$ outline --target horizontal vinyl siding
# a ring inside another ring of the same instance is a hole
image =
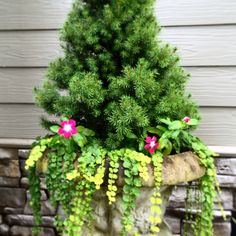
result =
[[[155,5],[155,12],[162,26],[165,26],[161,33],[161,39],[177,47],[181,58],[181,63],[193,75],[187,86],[187,91],[192,93],[193,98],[201,106],[202,122],[199,128],[195,133],[201,137],[208,145],[217,146],[236,146],[236,15],[236,2],[231,0],[222,1],[218,0],[159,0]],[[71,6],[72,0],[18,0],[0,0],[0,138],[32,138],[45,133],[39,126],[39,118],[43,111],[35,107],[32,92],[33,87],[41,85],[49,62],[63,53],[59,45],[58,30],[62,25]]]
[[[43,111],[37,108],[31,104],[0,104],[0,138],[34,138],[45,133],[40,127],[39,123],[40,121],[40,116],[44,114]],[[209,145],[215,146],[217,142],[217,144],[223,146],[235,146],[236,134],[236,108],[212,108],[205,107],[207,108],[201,108],[200,110],[202,117],[202,122],[199,128],[195,133],[196,134],[203,138],[204,141]]]
[[[169,27],[162,29],[161,38],[165,41],[173,45],[178,47],[178,51],[181,57],[181,65],[186,66],[236,66],[236,26],[212,26],[180,27]],[[58,31],[54,30],[40,31],[35,30],[33,31],[4,31],[0,32],[0,67],[40,67],[47,66],[50,61],[62,53],[59,46]]]
[[[229,24],[236,23],[236,1],[232,0],[197,0],[157,0],[154,9],[156,15],[163,26],[195,25],[224,24]],[[15,30],[30,29],[55,29],[61,27],[66,18],[66,14],[71,7],[72,0],[0,0],[0,8],[1,12],[0,17],[0,29],[8,30],[17,29]]]
[[[187,92],[192,93],[193,99],[197,101],[200,106],[204,107],[236,107],[236,67],[187,67],[186,70],[192,75],[191,79],[187,82]],[[34,101],[33,96],[33,92],[32,88],[37,87],[41,85],[46,73],[46,68],[0,68],[0,99],[1,103],[19,103],[32,104]]]

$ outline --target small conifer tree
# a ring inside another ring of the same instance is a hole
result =
[[[154,0],[76,0],[61,33],[61,38],[64,55],[50,64],[47,75],[47,79],[44,83],[42,88],[36,90],[36,98],[37,104],[50,114],[57,114],[72,118],[82,125],[94,130],[106,147],[112,149],[129,146],[132,137],[139,137],[144,127],[150,126],[154,127],[159,124],[159,119],[168,117],[173,120],[181,119],[186,116],[198,117],[197,107],[185,93],[185,84],[189,76],[180,65],[179,58],[176,54],[176,49],[160,41],[159,36],[160,28],[153,13]]]

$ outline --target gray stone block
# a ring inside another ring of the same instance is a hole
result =
[[[11,226],[15,225],[22,226],[34,226],[34,220],[33,216],[29,215],[25,215],[19,214],[17,215],[11,214],[7,215],[6,215],[4,219],[7,224]],[[54,222],[54,218],[49,216],[43,216],[42,219],[42,224],[39,226],[46,227],[54,227],[53,222]]]
[[[17,208],[5,207],[3,211],[4,214],[23,214],[24,209],[22,208]]]
[[[222,222],[220,223],[214,223],[214,227],[213,225],[214,231],[214,236],[231,236],[231,223],[229,222]]]
[[[21,159],[19,160],[20,166],[20,170],[22,178],[23,177],[27,177],[28,176],[28,172],[25,168],[25,160]]]
[[[181,222],[179,218],[170,216],[165,216],[165,220],[170,227],[173,234],[179,234],[180,232],[180,228]]]
[[[1,188],[0,189],[1,196],[0,201],[0,206],[9,207],[21,207],[25,205],[26,201],[26,192],[24,189],[16,188],[7,188],[3,187]]]
[[[19,149],[18,151],[18,155],[20,159],[27,159],[29,155],[30,151],[29,149]]]
[[[169,208],[184,208],[185,206],[186,191],[184,187],[177,187],[179,188],[175,188],[172,193],[169,200]],[[233,209],[233,194],[231,190],[232,189],[222,188],[222,193],[220,194],[220,198],[222,202],[222,204],[225,210],[229,210]],[[217,199],[215,199],[214,209],[219,209],[219,205],[218,204]]]
[[[3,236],[9,236],[9,226],[6,224],[0,224],[0,235]]]
[[[236,188],[236,176],[224,175],[218,175],[217,178],[220,185],[220,187],[231,188]]]
[[[20,178],[3,177],[0,177],[0,187],[19,187],[20,179]]]
[[[16,149],[10,149],[4,148],[0,148],[0,161],[11,160],[18,159],[18,150]]]
[[[34,235],[32,233],[32,229],[31,227],[19,226],[12,226],[10,230],[11,236],[30,236]],[[39,236],[54,236],[56,235],[54,229],[52,228],[42,228],[40,233]]]
[[[19,161],[17,160],[11,160],[6,162],[4,161],[5,162],[0,162],[0,176],[5,177],[20,177]]]
[[[42,215],[49,216],[54,216],[56,212],[56,210],[51,204],[49,201],[42,201],[41,204],[42,204],[41,207],[41,211]],[[28,201],[24,209],[24,214],[28,215],[32,215],[33,213],[32,208],[30,206],[29,201]]]
[[[21,188],[23,188],[28,189],[29,187],[29,179],[26,177],[22,177],[20,180],[20,184]]]
[[[236,158],[226,158],[220,157],[222,158],[216,158],[216,165],[218,173],[218,174],[225,175],[236,175]]]
[[[184,219],[185,213],[185,209],[183,208],[167,208],[167,214],[168,216],[177,217],[179,219]],[[216,222],[220,222],[224,221],[224,219],[221,210],[213,210],[214,220]],[[232,215],[231,211],[226,210],[224,211],[226,219],[225,222],[230,222],[231,220]],[[192,213],[193,213],[194,216],[198,211],[193,209]]]

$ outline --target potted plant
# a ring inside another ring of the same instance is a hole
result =
[[[88,0],[76,0],[61,32],[61,38],[64,55],[51,63],[48,70],[47,77],[42,87],[35,90],[37,104],[50,114],[61,118],[53,122],[43,118],[43,125],[53,133],[39,139],[34,143],[25,167],[29,170],[31,205],[34,211],[35,224],[40,226],[40,175],[44,173],[51,200],[55,204],[60,204],[63,211],[63,218],[59,213],[56,219],[56,226],[61,235],[75,236],[80,235],[163,235],[164,203],[168,201],[170,189],[162,186],[192,181],[198,179],[198,195],[197,202],[202,208],[196,216],[193,231],[195,235],[212,235],[212,206],[216,191],[216,172],[213,159],[214,154],[204,144],[200,139],[192,135],[190,131],[197,127],[199,119],[198,107],[184,91],[185,84],[189,76],[179,64],[179,58],[176,54],[176,49],[160,41],[158,35],[160,29],[153,14],[153,0],[124,1],[120,0],[102,1]],[[136,206],[143,206],[148,209],[140,228],[137,221]],[[95,210],[98,205],[103,213],[99,215]],[[38,234],[39,228],[35,227],[34,234]],[[103,218],[109,219],[109,223],[102,221]],[[193,220],[188,214],[186,220]],[[99,222],[95,225],[94,218]]]

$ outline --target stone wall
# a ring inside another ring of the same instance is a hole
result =
[[[25,163],[28,153],[28,149],[6,148],[0,148],[0,236],[30,236],[33,223],[32,211],[30,208],[29,203],[30,195],[27,189],[28,187],[28,182],[27,173],[24,168]],[[217,157],[216,161],[218,172],[218,178],[222,191],[222,193],[220,197],[226,213],[227,219],[225,222],[223,219],[217,201],[214,208],[215,220],[214,219],[215,236],[230,236],[232,226],[231,217],[236,208],[236,158],[230,157]],[[167,210],[166,216],[166,220],[172,228],[173,236],[181,235],[184,223],[184,209],[185,189],[184,185],[178,185],[174,190],[170,198],[170,204]],[[42,195],[42,209],[43,219],[42,228],[43,228],[41,236],[55,236],[56,232],[53,226],[53,217],[56,211],[49,202],[48,195],[43,178],[41,187]]]

